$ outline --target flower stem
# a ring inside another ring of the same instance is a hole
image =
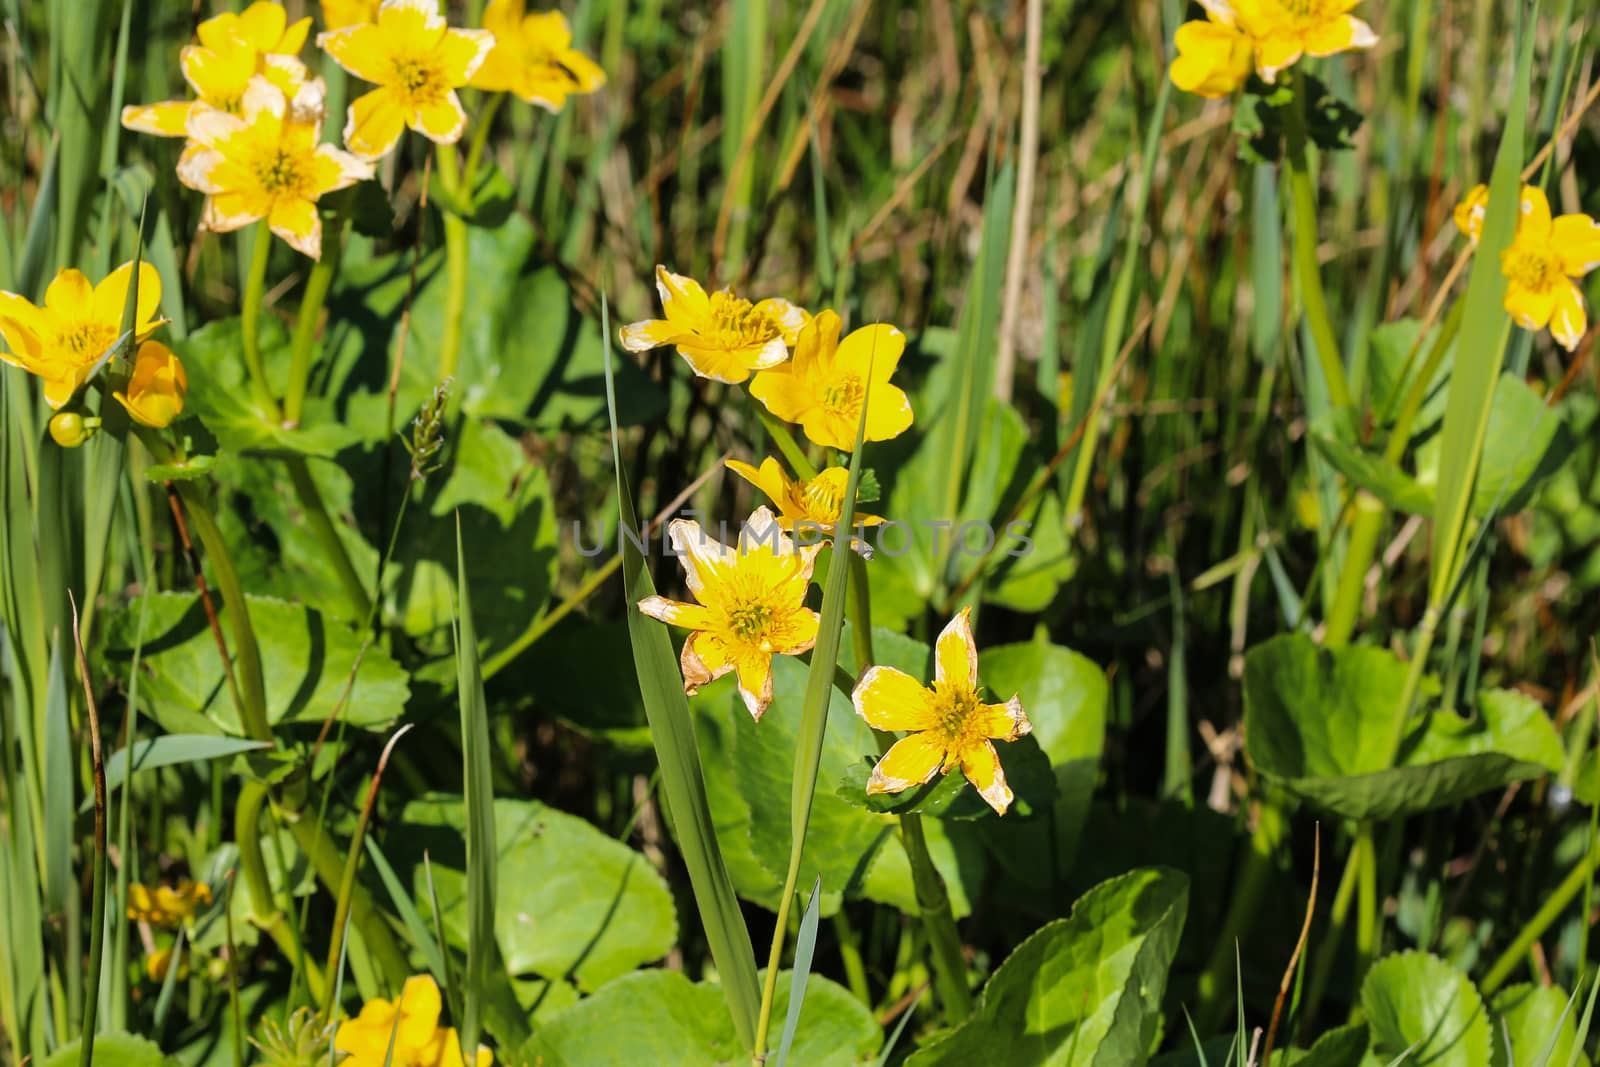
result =
[[[1377,906],[1377,857],[1371,821],[1362,821],[1358,827],[1351,862],[1359,863],[1357,879],[1357,909],[1355,979],[1359,986],[1376,954],[1379,933]]]
[[[1316,193],[1308,162],[1304,80],[1302,76],[1295,79],[1292,102],[1287,110],[1286,159],[1290,183],[1293,236],[1292,258],[1294,271],[1300,290],[1304,318],[1334,406],[1347,409],[1352,402],[1338,342],[1332,324],[1322,283],[1317,255],[1318,239]]]
[[[465,307],[468,265],[468,234],[465,220],[447,209],[441,212],[446,248],[446,299],[442,334],[439,343],[439,382],[443,382],[455,376],[459,360],[462,320]],[[458,162],[453,145],[439,145],[437,153],[438,169],[442,186],[454,197],[469,196],[471,191],[462,188]]]
[[[758,416],[767,432],[775,444],[789,462],[799,478],[809,481],[817,477],[817,470],[806,456],[786,424],[763,407],[756,409]]]
[[[305,513],[309,528],[321,547],[326,558],[333,567],[356,619],[367,619],[373,604],[327,511],[306,459],[300,456],[289,456],[285,462],[298,499]]]
[[[1554,891],[1545,900],[1534,916],[1518,931],[1517,935],[1496,960],[1479,984],[1479,988],[1485,996],[1493,995],[1515,971],[1517,967],[1527,959],[1528,951],[1535,941],[1547,931],[1584,888],[1588,882],[1592,871],[1600,861],[1600,840],[1591,843],[1589,851]]]
[[[482,110],[476,119],[474,133],[469,147],[465,169],[465,177],[462,184],[465,192],[470,194],[474,186],[478,167],[493,124],[493,119],[506,93],[497,92],[490,95]]]
[[[1323,937],[1320,950],[1315,956],[1316,962],[1313,968],[1299,1015],[1307,1027],[1311,1025],[1331,974],[1354,896],[1361,865],[1361,854],[1352,848],[1334,898],[1327,929]]]
[[[283,420],[286,427],[298,426],[302,413],[311,367],[311,358],[321,316],[341,255],[344,224],[342,215],[335,215],[327,227],[322,246],[322,257],[313,265],[301,300],[291,346],[291,359],[283,408]]]
[[[251,378],[252,389],[271,421],[278,422],[280,417],[276,402],[268,385],[260,351],[259,320],[271,248],[272,236],[267,220],[263,219],[255,228],[253,250],[244,286],[241,309],[241,339],[245,363]]]
[[[1359,616],[1367,572],[1373,561],[1386,514],[1386,508],[1375,496],[1365,490],[1358,490],[1354,499],[1349,523],[1350,535],[1333,601],[1327,616],[1324,645],[1331,648],[1344,646],[1348,643]]]

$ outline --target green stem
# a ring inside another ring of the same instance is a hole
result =
[[[271,248],[272,236],[267,220],[263,219],[255,228],[252,256],[243,292],[241,310],[241,339],[244,359],[251,378],[252,389],[271,421],[276,422],[280,419],[278,408],[268,385],[260,350],[259,321]]]
[[[1349,524],[1350,534],[1339,580],[1327,619],[1324,643],[1329,648],[1342,647],[1348,643],[1359,616],[1367,572],[1373,561],[1387,510],[1375,496],[1365,490],[1356,492]]]
[[[1458,299],[1453,305],[1439,333],[1432,344],[1421,368],[1408,387],[1385,451],[1385,460],[1395,465],[1399,462],[1410,442],[1412,425],[1428,393],[1430,384],[1459,331],[1467,302]]]
[[[340,260],[344,224],[342,215],[336,215],[327,225],[322,247],[322,256],[312,267],[301,301],[291,345],[291,358],[283,409],[284,424],[291,428],[298,426],[302,415],[311,367],[311,359],[322,314]]]
[[[372,608],[372,602],[342,540],[327,511],[306,459],[300,456],[290,456],[285,461],[298,499],[305,513],[310,530],[318,542],[328,562],[333,566],[356,619],[367,619]]]
[[[806,481],[814,479],[818,473],[816,467],[810,462],[794,437],[787,424],[773,415],[764,406],[756,408],[757,415],[776,446],[788,461],[798,477]]]
[[[764,979],[752,1059],[753,1067],[762,1067],[766,1060],[766,1048],[775,998],[777,981],[788,928],[790,907],[795,896],[805,835],[797,833],[794,837],[790,859],[780,900]]]
[[[304,978],[312,996],[321,1002],[325,992],[323,974],[307,956],[304,946],[285,914],[278,906],[272,888],[261,843],[264,835],[261,817],[269,798],[269,788],[264,784],[251,778],[242,782],[235,812],[235,841],[248,894],[252,923],[271,937],[285,957],[296,969],[296,973]]]
[[[946,1024],[956,1026],[972,1014],[973,1001],[966,973],[966,962],[945,886],[929,852],[920,813],[905,813],[900,816],[902,841],[910,861],[917,904],[932,955],[934,968],[933,983],[943,1008]]]
[[[1356,956],[1354,973],[1358,987],[1376,956],[1380,931],[1377,907],[1377,858],[1371,821],[1362,821],[1358,827],[1351,862],[1358,864],[1357,891]]]
[[[348,905],[351,923],[355,926],[383,974],[393,988],[399,989],[410,972],[409,965],[384,918],[374,903],[370,892],[358,882],[351,889]],[[303,853],[307,856],[319,879],[330,893],[338,894],[343,879],[344,857],[328,835],[310,819],[292,816],[285,820]]]
[[[441,211],[446,249],[446,292],[443,327],[439,347],[439,382],[443,382],[455,376],[459,360],[462,320],[465,308],[468,273],[468,234],[466,221],[449,210]],[[470,194],[470,190],[463,190],[454,145],[440,145],[437,152],[438,168],[442,185],[455,199]]]
[[[462,183],[464,191],[470,195],[474,187],[479,164],[493,125],[493,119],[506,93],[497,92],[490,95],[482,110],[476,119],[474,133],[470,144],[465,167],[465,176]]]
[[[1194,1023],[1201,1033],[1213,1033],[1222,1021],[1224,1011],[1233,998],[1227,993],[1233,988],[1227,977],[1234,969],[1236,958],[1236,943],[1246,936],[1258,917],[1274,865],[1273,858],[1287,825],[1284,815],[1272,798],[1264,798],[1260,804],[1257,824],[1252,834],[1250,847],[1233,893],[1230,906],[1197,989],[1199,999]]]
[[[554,609],[535,620],[512,642],[484,662],[483,677],[486,682],[507,666],[583,602],[621,566],[623,556],[618,552],[586,577],[581,584]]]
[[[1303,75],[1294,78],[1292,103],[1287,109],[1286,160],[1290,182],[1293,233],[1292,254],[1293,267],[1300,291],[1304,320],[1311,334],[1314,349],[1327,384],[1331,403],[1338,408],[1349,408],[1352,402],[1339,347],[1328,309],[1317,257],[1318,238],[1316,192],[1308,161]]]
[[[1440,614],[1436,605],[1430,605],[1426,610],[1418,631],[1417,641],[1396,709],[1390,735],[1385,748],[1386,757],[1380,765],[1387,768],[1393,767],[1399,757],[1406,731],[1420,688],[1421,682],[1437,629]]]
[[[1600,841],[1593,841],[1587,854],[1544,902],[1536,913],[1519,931],[1517,935],[1496,960],[1479,984],[1479,988],[1485,996],[1492,995],[1528,957],[1529,950],[1535,941],[1545,933],[1583,890],[1600,858]]]
[[[832,917],[846,979],[846,984],[853,996],[871,1009],[870,990],[858,938],[845,912],[842,908]]]

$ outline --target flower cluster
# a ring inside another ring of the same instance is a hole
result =
[[[206,885],[185,879],[175,887],[162,885],[153,887],[135,883],[128,886],[127,913],[129,919],[159,926],[173,927],[192,919],[201,905],[212,903],[212,894]]]
[[[1252,72],[1268,83],[1305,56],[1322,57],[1375,45],[1378,38],[1367,23],[1350,13],[1361,0],[1201,0],[1208,19],[1184,23],[1174,36],[1178,54],[1170,66],[1171,82],[1181,90],[1212,98],[1230,95],[1241,88]]]
[[[632,352],[672,345],[698,377],[741,385],[778,420],[798,425],[812,444],[844,453],[854,449],[863,423],[866,442],[894,438],[912,426],[913,412],[907,395],[890,381],[905,347],[905,336],[896,327],[876,323],[841,337],[842,321],[832,309],[813,315],[782,297],[751,302],[727,288],[708,294],[697,281],[657,266],[656,277],[664,318],[631,323],[620,330],[621,344]],[[805,478],[792,478],[776,458],[767,457],[758,466],[730,459],[726,467],[758,488],[778,510],[758,506],[730,545],[710,536],[697,522],[679,519],[668,525],[668,537],[681,560],[693,604],[650,595],[637,605],[645,615],[691,631],[679,658],[687,694],[717,678],[732,673],[745,706],[758,723],[773,701],[772,657],[807,652],[816,640],[821,617],[805,604],[821,543],[798,543],[788,535],[802,525],[839,537],[839,529],[882,523],[881,516],[843,513],[849,469],[835,464]],[[853,692],[857,712],[877,730],[911,732],[892,746],[874,770],[868,793],[901,792],[958,766],[995,811],[1003,815],[1013,800],[992,741],[1012,741],[1031,730],[1018,699],[995,705],[981,702],[969,612],[964,609],[938,638],[933,688],[882,665],[866,668]]]
[[[393,151],[407,127],[440,144],[455,144],[467,127],[467,115],[456,90],[469,84],[489,91],[513,93],[550,110],[560,110],[569,94],[593,91],[604,83],[603,71],[571,47],[571,31],[560,13],[526,15],[522,0],[496,0],[488,6],[483,29],[452,29],[438,12],[437,0],[346,1],[322,5],[327,27],[316,43],[349,72],[375,86],[350,103],[343,133],[345,150],[321,143],[326,91],[298,57],[309,33],[309,17],[290,24],[283,6],[268,0],[258,0],[240,14],[224,13],[199,24],[196,42],[182,49],[180,65],[194,98],[125,108],[121,120],[129,129],[188,140],[176,171],[182,183],[208,196],[201,221],[206,229],[224,233],[261,220],[292,247],[313,259],[320,258],[322,227],[317,205],[323,196],[373,177],[375,162]]]
[[[334,1048],[348,1055],[339,1062],[347,1067],[467,1067],[461,1052],[459,1034],[455,1028],[438,1026],[442,1003],[439,988],[431,976],[421,975],[407,979],[398,998],[392,1002],[379,997],[366,1001],[357,1017],[340,1023],[334,1036]],[[492,1051],[481,1045],[475,1051],[471,1067],[489,1067],[493,1061]]]
[[[62,447],[74,447],[84,442],[99,422],[74,409],[74,400],[90,378],[110,361],[119,345],[130,339],[121,335],[129,292],[134,280],[134,265],[130,262],[117,268],[95,285],[79,270],[63,269],[47,287],[42,307],[19,294],[0,291],[0,335],[9,351],[0,351],[0,359],[41,379],[46,402],[57,412],[50,422],[50,434]],[[132,341],[138,344],[126,383],[112,394],[135,422],[154,428],[167,427],[182,412],[188,381],[181,363],[165,344],[147,339],[164,322],[156,317],[162,290],[160,275],[149,263],[140,263]]]
[[[1575,213],[1552,217],[1549,201],[1542,189],[1523,185],[1514,239],[1501,255],[1501,267],[1507,283],[1503,307],[1522,328],[1533,330],[1549,328],[1554,339],[1569,351],[1575,350],[1588,325],[1582,290],[1574,281],[1600,266],[1600,225],[1589,215]],[[1478,184],[1455,210],[1454,219],[1459,229],[1476,246],[1488,205],[1488,187]]]

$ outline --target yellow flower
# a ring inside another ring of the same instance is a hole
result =
[[[663,345],[674,345],[698,376],[734,384],[746,381],[751,372],[769,369],[787,360],[790,349],[811,317],[804,310],[783,299],[770,298],[754,304],[725,289],[708,294],[695,280],[656,266],[657,286],[666,319],[640,321],[621,328],[620,341],[627,351],[642,352]]]
[[[339,1063],[344,1067],[382,1067],[387,1062],[394,1067],[465,1067],[461,1054],[459,1036],[455,1028],[442,1028],[437,1025],[442,1005],[439,989],[431,976],[421,975],[408,978],[396,1003],[377,998],[365,1002],[357,1019],[341,1021],[335,1035],[334,1048],[349,1055]],[[473,1067],[488,1067],[494,1061],[490,1050],[480,1045],[475,1053]],[[393,1056],[389,1055],[391,1036],[393,1041]]]
[[[759,468],[737,460],[725,460],[725,466],[759,489],[777,506],[779,522],[792,530],[799,524],[806,524],[823,532],[832,533],[841,513],[849,473],[846,467],[829,467],[807,482],[792,481],[775,458],[766,457]],[[882,517],[856,512],[852,525],[877,525],[883,521]]]
[[[773,654],[796,655],[813,647],[820,617],[803,604],[820,544],[797,546],[785,535],[769,509],[761,506],[744,525],[733,548],[709,537],[696,521],[677,519],[669,525],[668,535],[684,567],[687,585],[697,604],[682,603],[651,595],[639,603],[641,613],[693,631],[685,642],[680,659],[687,694],[731,671],[736,672],[739,692],[752,716],[758,721],[773,700],[771,661]]]
[[[483,27],[494,34],[495,45],[468,84],[491,92],[511,92],[527,103],[535,104],[552,112],[560,112],[570,94],[594,92],[605,84],[606,74],[593,60],[571,47],[572,34],[566,19],[559,11],[525,14],[525,0],[491,0],[483,14]]]
[[[269,0],[257,0],[240,13],[225,12],[203,22],[197,28],[197,35],[203,45],[215,48],[225,38],[235,39],[260,53],[296,56],[304,46],[311,24],[311,17],[303,17],[290,25],[284,7]]]
[[[994,810],[1003,816],[1013,799],[992,741],[1013,741],[1032,730],[1017,696],[1001,704],[982,703],[978,682],[978,658],[970,623],[970,609],[964,608],[941,632],[935,646],[935,682],[929,689],[908,674],[879,664],[865,670],[851,694],[857,711],[871,726],[883,731],[912,731],[893,745],[875,767],[866,789],[869,794],[896,793],[931,780],[935,773],[947,773],[957,766]]]
[[[1181,90],[1209,98],[1230,95],[1240,88],[1253,70],[1255,42],[1237,28],[1231,17],[1224,18],[1213,9],[1207,21],[1189,21],[1178,27],[1174,41],[1179,55],[1171,62],[1169,75],[1174,85]]]
[[[151,982],[160,983],[164,981],[173,963],[174,950],[170,948],[160,948],[145,957],[145,970],[147,977]],[[186,952],[178,959],[178,978],[186,978],[190,972],[188,953]]]
[[[308,70],[295,56],[304,43],[310,19],[303,19],[287,27],[284,9],[275,3],[256,2],[242,14],[225,13],[201,23],[196,32],[201,43],[187,46],[180,52],[180,68],[196,98],[124,107],[120,121],[128,129],[164,137],[187,137],[187,122],[191,112],[211,108],[237,115],[241,110],[246,89],[255,75],[264,76],[292,100],[309,78]]]
[[[903,333],[892,325],[876,324],[856,330],[840,342],[841,321],[836,313],[825,309],[802,331],[792,360],[785,365],[759,371],[750,385],[750,392],[780,419],[801,425],[807,437],[815,443],[846,451],[854,448],[863,402],[867,405],[865,441],[881,441],[896,437],[912,424],[913,412],[905,392],[888,382],[906,345]]]
[[[376,22],[381,0],[322,0],[321,6],[324,25],[329,31]]]
[[[47,289],[42,308],[16,293],[0,292],[0,333],[11,350],[0,354],[1,359],[43,379],[45,397],[51,408],[60,408],[106,357],[120,336],[133,264],[123,264],[94,287],[78,269],[62,269]],[[138,340],[147,337],[162,321],[154,318],[160,300],[161,284],[157,270],[146,262],[140,264],[135,333]]]
[[[1502,271],[1508,283],[1504,301],[1505,310],[1525,329],[1538,330],[1548,325],[1557,342],[1569,351],[1574,350],[1588,327],[1582,291],[1572,279],[1582,277],[1600,265],[1600,226],[1587,214],[1569,214],[1552,218],[1549,202],[1541,188],[1524,185],[1514,239],[1501,256]],[[1459,229],[1477,244],[1488,205],[1488,187],[1478,184],[1455,209],[1454,219]]]
[[[182,412],[187,389],[186,373],[176,355],[163,343],[147,340],[140,346],[125,392],[117,391],[113,395],[135,421],[147,426],[159,429],[170,425]]]
[[[184,879],[175,888],[163,885],[151,887],[135,883],[128,886],[127,913],[129,919],[165,926],[174,926],[193,917],[201,904],[210,904],[213,898],[207,885]]]
[[[1365,49],[1374,46],[1378,39],[1369,24],[1349,13],[1361,0],[1200,0],[1216,21],[1231,20],[1256,43],[1255,63],[1258,74],[1267,82],[1274,82],[1278,73],[1292,65],[1305,55],[1325,57],[1353,49]]]
[[[350,26],[321,33],[316,42],[347,71],[378,86],[351,103],[344,135],[347,147],[359,157],[374,161],[392,151],[406,126],[441,144],[455,143],[463,133],[468,119],[455,90],[467,83],[495,42],[489,30],[451,29],[437,12],[436,0],[383,0],[375,23]]]
[[[179,162],[177,175],[184,184],[208,195],[201,224],[212,231],[232,231],[264,217],[273,232],[308,257],[319,258],[322,226],[315,202],[323,195],[372,176],[372,165],[320,141],[321,78],[311,81],[292,105],[276,87],[257,77],[247,90],[241,116],[209,110],[192,115],[188,124],[192,143]]]

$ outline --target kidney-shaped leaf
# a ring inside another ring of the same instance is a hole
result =
[[[656,969],[623,977],[546,1022],[512,1062],[536,1063],[548,1067],[586,1067],[616,1064],[672,1064],[676,1067],[719,1067],[748,1061],[749,1055],[741,1048],[721,992],[713,982],[693,983],[681,973]],[[844,1067],[871,1062],[881,1042],[881,1033],[869,1010],[837,984],[814,974],[809,977],[789,1062],[820,1067]],[[786,971],[779,976],[773,1012],[774,1019],[785,1018],[790,982]],[[774,1026],[769,1036],[775,1048],[782,1028]]]
[[[267,597],[247,596],[249,614],[259,646],[270,722],[321,723],[341,707],[342,720],[357,727],[381,729],[399,718],[410,693],[406,674],[379,646],[365,647],[353,632],[305,606]],[[138,691],[142,707],[170,733],[239,735],[243,732],[227,683],[221,656],[198,594],[159,593],[148,596]],[[113,620],[108,631],[105,654],[110,668],[120,675],[127,670],[138,638],[141,605],[134,601]],[[223,613],[222,630],[231,643],[231,631]]]
[[[600,832],[585,821],[530,800],[495,800],[495,836],[498,841],[495,934],[508,973],[574,981],[581,989],[593,989],[669,952],[678,928],[671,893],[643,855]],[[390,830],[385,847],[398,868],[412,866],[412,885],[424,915],[429,907],[422,853],[427,851],[448,935],[458,940],[464,937],[466,914],[462,804],[457,798],[430,797],[408,803],[399,825]]]
[[[1385,767],[1386,753],[1408,666],[1384,649],[1358,647],[1327,649],[1300,635],[1285,635],[1256,646],[1245,658],[1246,749],[1256,769],[1300,798],[1338,814],[1355,819],[1385,818],[1447,806],[1471,795],[1559,770],[1562,764],[1561,742],[1543,709],[1529,697],[1506,689],[1480,692],[1476,718],[1467,719],[1441,707],[1425,712],[1410,728],[1396,767]]]
[[[1022,943],[987,981],[975,1015],[948,1036],[906,1060],[908,1067],[1002,1063],[1016,1067],[1072,1067],[1093,1065],[1136,1067],[1146,1061],[1160,1027],[1162,998],[1186,914],[1188,881],[1180,872],[1146,867],[1101,884],[1080,898],[1069,917],[1048,924]]]
[[[157,1045],[143,1038],[125,1033],[105,1033],[96,1037],[93,1044],[93,1061],[100,1067],[170,1067],[178,1062],[175,1058],[166,1056]],[[81,1038],[60,1047],[44,1061],[44,1067],[75,1067],[80,1063],[81,1043]]]
[[[1362,986],[1361,999],[1370,1023],[1373,1046],[1382,1063],[1409,1051],[1404,1062],[1417,1067],[1481,1067],[1490,1062],[1492,1033],[1486,1008],[1473,984],[1465,975],[1437,957],[1415,950],[1384,957],[1372,966]]]
[[[1505,1038],[1494,1042],[1494,1067],[1566,1067],[1570,1063],[1583,1067],[1589,1067],[1590,1060],[1577,1046],[1577,1018],[1584,1008],[1581,1003],[1574,1004],[1568,994],[1558,987],[1518,984],[1503,988],[1491,998],[1490,1009],[1495,1018],[1494,1031]],[[1511,1057],[1507,1059],[1504,1048],[1509,1041]]]

